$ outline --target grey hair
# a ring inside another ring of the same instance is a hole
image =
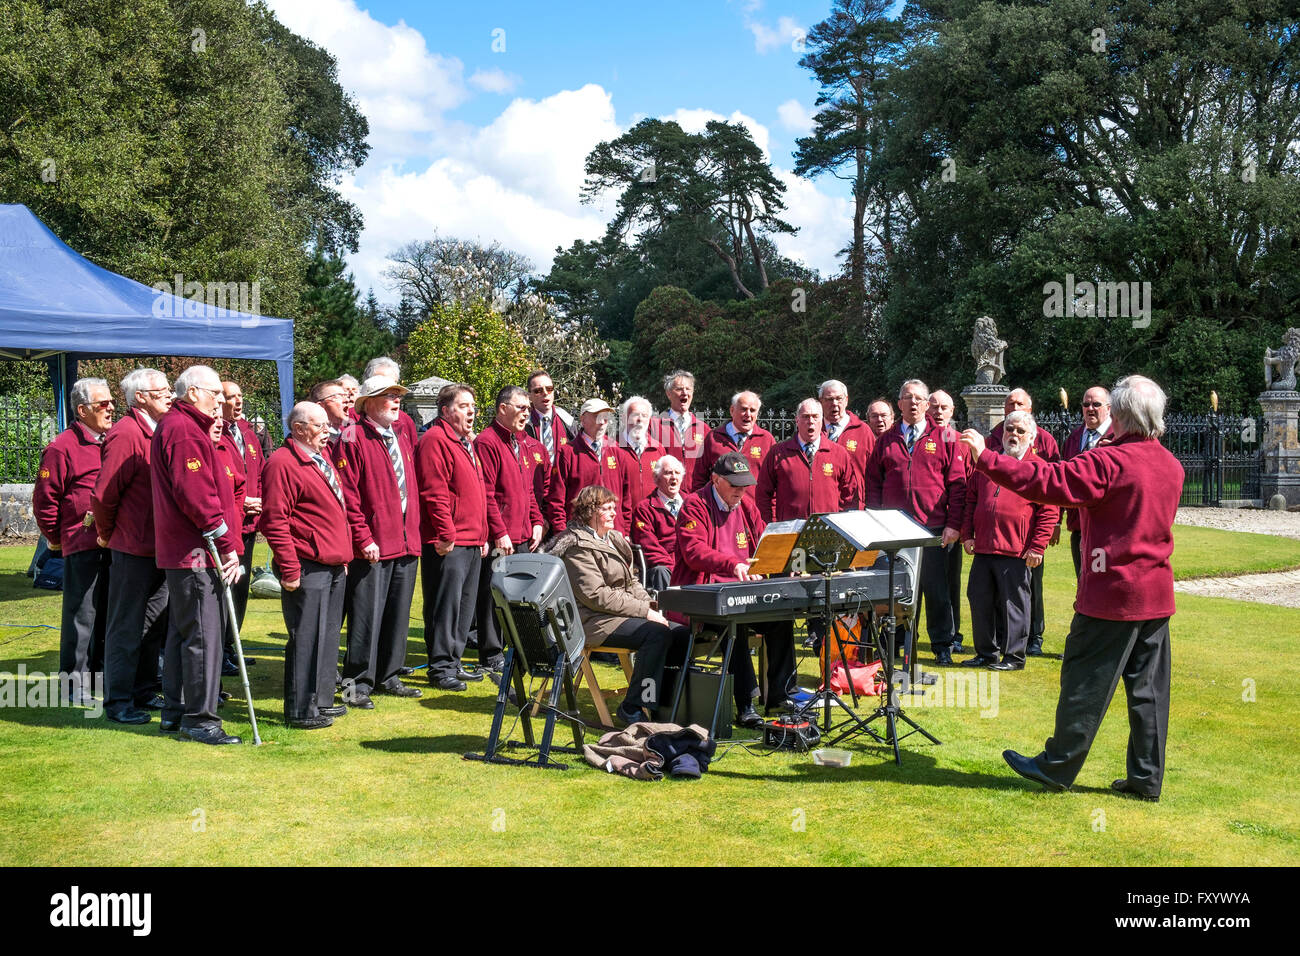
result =
[[[902,400],[903,393],[909,386],[916,385],[920,386],[925,393],[925,398],[928,400],[930,392],[928,387],[921,379],[910,379],[901,384],[898,399]]]
[[[748,394],[754,396],[758,401],[759,408],[761,411],[762,403],[761,397],[757,393],[751,390],[746,389],[738,392],[733,395],[729,406],[734,408],[738,403],[741,397]]]
[[[121,380],[120,385],[126,404],[131,407],[139,407],[134,399],[138,392],[150,390],[152,381],[156,379],[162,379],[163,387],[167,387],[165,374],[155,369],[142,367],[134,370],[129,373]]]
[[[359,389],[360,387],[360,382],[353,376],[345,373],[339,376],[337,380],[347,386]]]
[[[100,378],[83,378],[75,381],[69,393],[74,410],[77,406],[91,404],[91,390],[98,387],[108,388],[107,380]]]
[[[671,389],[673,384],[677,379],[682,378],[688,380],[692,387],[695,385],[695,378],[693,374],[683,369],[677,369],[666,375],[663,381],[664,390],[667,391]]]
[[[660,476],[663,468],[669,466],[678,468],[685,472],[683,463],[678,459],[671,455],[664,455],[655,461],[652,465],[652,474],[657,480]]]
[[[818,398],[823,397],[828,390],[837,390],[843,392],[847,397],[848,391],[846,386],[842,381],[832,379],[824,381],[819,387],[818,392]]]
[[[173,387],[174,396],[178,400],[182,400],[190,388],[196,386],[199,379],[210,376],[219,379],[214,369],[204,365],[195,365],[187,368],[178,375]]]
[[[1017,424],[1024,424],[1027,429],[1026,437],[1028,444],[1032,447],[1037,435],[1037,425],[1032,413],[1024,410],[1016,410],[1006,415],[1004,419],[1004,433],[1006,425]]]
[[[1018,392],[1025,396],[1026,403],[1031,411],[1033,407],[1033,402],[1032,397],[1023,387],[1018,387],[1012,390],[1008,394],[1008,398]]]
[[[310,414],[314,410],[320,413],[321,409],[319,403],[308,401],[302,401],[295,404],[289,414],[288,419],[288,424],[291,429],[295,424],[304,423],[308,423]]]
[[[796,407],[796,415],[802,412],[805,406],[809,406],[811,404],[818,415],[822,414],[823,410],[818,399],[814,398],[806,398],[799,403]]]
[[[623,402],[619,407],[619,416],[621,421],[626,421],[628,413],[634,403],[643,403],[646,407],[652,416],[654,412],[652,403],[644,397],[639,395],[633,395]]]
[[[1166,395],[1159,385],[1150,379],[1139,375],[1130,375],[1119,380],[1111,392],[1111,414],[1123,435],[1133,433],[1149,439],[1159,439],[1165,432],[1164,414],[1167,400]]]
[[[376,374],[384,374],[381,370],[391,368],[393,373],[391,377],[395,381],[400,381],[400,367],[398,363],[390,357],[382,356],[370,360],[365,367],[363,375],[363,380],[368,379]]]
[[[495,407],[512,402],[515,398],[520,397],[527,399],[527,393],[525,389],[516,385],[508,385],[500,389],[496,396]]]

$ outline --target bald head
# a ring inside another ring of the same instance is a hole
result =
[[[1016,388],[1009,393],[1004,403],[1004,413],[1009,414],[1014,411],[1032,411],[1032,400],[1029,394],[1023,388]]]
[[[756,424],[761,406],[761,401],[758,395],[751,391],[740,391],[733,396],[730,408],[732,425],[739,433],[747,435],[751,433]]]
[[[952,418],[954,411],[954,403],[952,398],[945,390],[937,390],[929,395],[928,409],[931,416],[940,427],[948,425]]]

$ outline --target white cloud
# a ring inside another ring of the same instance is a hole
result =
[[[804,135],[811,131],[814,123],[812,114],[796,99],[790,99],[778,106],[777,110],[778,116],[784,128],[794,133]]]
[[[519,82],[519,77],[495,68],[490,70],[478,70],[470,76],[468,81],[471,86],[489,93],[505,94],[512,92]]]
[[[773,28],[759,21],[747,19],[746,25],[755,37],[755,50],[760,54],[765,54],[786,45],[794,52],[802,52],[801,46],[806,36],[806,31],[793,17],[783,16],[778,18],[777,27]]]
[[[853,204],[851,198],[829,195],[820,191],[812,181],[797,176],[787,170],[776,168],[775,174],[787,187],[784,198],[787,207],[782,217],[800,230],[795,236],[779,235],[773,239],[783,255],[819,270],[825,278],[838,271],[837,254],[851,235]]]
[[[442,113],[462,104],[470,95],[465,81],[463,63],[456,57],[446,57],[429,50],[422,34],[402,21],[389,27],[358,8],[354,0],[268,0],[273,12],[286,27],[329,51],[337,59],[341,86],[355,97],[371,128],[372,158],[404,157],[419,151],[422,140],[442,127]]]

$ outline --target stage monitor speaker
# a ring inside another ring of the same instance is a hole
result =
[[[578,610],[563,562],[552,554],[510,554],[493,560],[490,587],[499,622],[516,652],[517,659],[527,673],[550,670],[557,658],[567,661],[572,672],[579,668],[585,641],[585,637]]]

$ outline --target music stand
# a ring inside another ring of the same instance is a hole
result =
[[[573,678],[580,666],[585,637],[576,603],[562,560],[550,554],[512,554],[494,560],[490,585],[494,615],[507,643],[492,723],[484,753],[464,753],[464,759],[494,763],[566,770],[568,765],[549,759],[552,752],[581,754],[583,723],[558,709],[560,693],[563,688],[569,712],[577,712]],[[543,731],[539,743],[535,743],[529,713],[535,705],[525,691],[523,673],[551,681]],[[513,740],[499,741],[512,684],[524,737],[523,745]],[[574,747],[551,745],[557,717],[562,717],[573,725]],[[505,757],[500,751],[522,746],[539,750],[536,760]]]
[[[900,551],[910,548],[930,547],[940,544],[940,538],[899,510],[876,510],[847,512],[822,516],[821,521],[857,550],[880,550],[889,558],[888,605],[876,632],[886,685],[886,700],[864,721],[859,721],[874,740],[892,745],[896,764],[901,764],[897,723],[901,720],[913,729],[908,733],[919,732],[933,743],[940,744],[939,740],[910,718],[899,705],[894,680],[894,661],[897,627],[895,613],[895,570],[898,564]],[[868,726],[881,717],[886,721],[886,734],[883,738]],[[913,576],[913,595],[920,589],[919,561]],[[851,727],[830,743],[864,731],[857,727]]]

